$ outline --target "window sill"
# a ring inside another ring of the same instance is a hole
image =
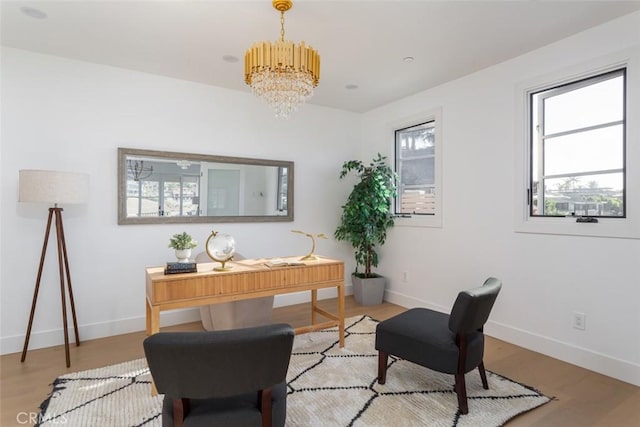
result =
[[[442,228],[442,221],[440,215],[415,215],[407,217],[396,217],[394,221],[395,226],[402,227],[412,227],[435,228]]]
[[[640,239],[640,227],[635,223],[628,219],[598,218],[598,223],[577,223],[575,217],[567,217],[565,218],[529,218],[516,225],[515,231],[519,233],[545,234],[609,238]]]

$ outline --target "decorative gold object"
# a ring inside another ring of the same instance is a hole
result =
[[[281,38],[275,42],[265,41],[256,42],[245,52],[245,81],[252,89],[253,93],[262,98],[274,109],[277,118],[286,118],[308,99],[313,95],[313,89],[318,85],[320,74],[320,58],[317,51],[303,41],[298,44],[285,40],[284,15],[292,6],[292,0],[272,0],[273,7],[281,13]]]
[[[308,237],[312,240],[312,246],[310,252],[306,255],[304,257],[300,258],[301,261],[306,260],[316,260],[319,258],[318,257],[314,255],[315,248],[316,244],[315,238],[329,239],[328,238],[324,233],[321,233],[314,235],[313,234],[298,230],[292,230],[292,232],[304,235]]]
[[[222,234],[212,231],[211,235],[208,238],[205,245],[205,249],[209,257],[214,261],[221,263],[221,267],[215,267],[213,271],[226,271],[231,269],[231,266],[225,266],[226,262],[232,260],[233,256],[235,253],[235,240],[230,234]]]

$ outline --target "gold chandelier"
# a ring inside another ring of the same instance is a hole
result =
[[[281,38],[273,43],[268,41],[255,42],[245,53],[245,81],[251,88],[254,94],[264,99],[273,109],[277,118],[286,118],[308,99],[313,95],[313,88],[318,85],[320,72],[320,58],[317,52],[310,46],[302,42],[298,44],[285,40],[284,13],[292,7],[292,0],[273,0],[273,7],[281,13]]]

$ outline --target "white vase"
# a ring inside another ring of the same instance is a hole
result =
[[[190,262],[189,258],[191,257],[191,249],[184,249],[180,250],[176,249],[175,252],[176,257],[180,263],[185,263]]]

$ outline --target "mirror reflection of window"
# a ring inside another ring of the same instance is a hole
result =
[[[181,208],[181,215],[192,216],[196,216],[200,214],[199,199],[199,190],[200,176],[184,176],[182,179]]]
[[[199,203],[200,165],[196,163],[190,163],[186,166],[175,162],[159,161],[146,160],[128,160],[127,165],[127,217],[169,216],[182,216],[199,215]]]
[[[118,217],[119,224],[127,224],[197,222],[216,222],[293,221],[293,199],[290,192],[293,187],[293,162],[274,160],[255,159],[119,148],[118,153],[119,180]]]
[[[162,211],[164,216],[188,216],[199,215],[199,207],[198,203],[199,197],[199,176],[189,175],[180,175],[182,176],[168,177],[163,178],[163,207]]]
[[[278,196],[277,201],[277,208],[278,212],[282,212],[287,210],[287,199],[288,189],[287,185],[288,179],[288,167],[278,167],[278,187],[277,192]]]
[[[162,186],[163,190],[162,195],[163,195],[162,202],[162,215],[169,216],[176,216],[181,214],[181,195],[180,176],[174,176],[172,177],[164,176]]]
[[[127,183],[127,216],[132,217],[146,217],[159,215],[159,182],[150,180],[129,180]]]

